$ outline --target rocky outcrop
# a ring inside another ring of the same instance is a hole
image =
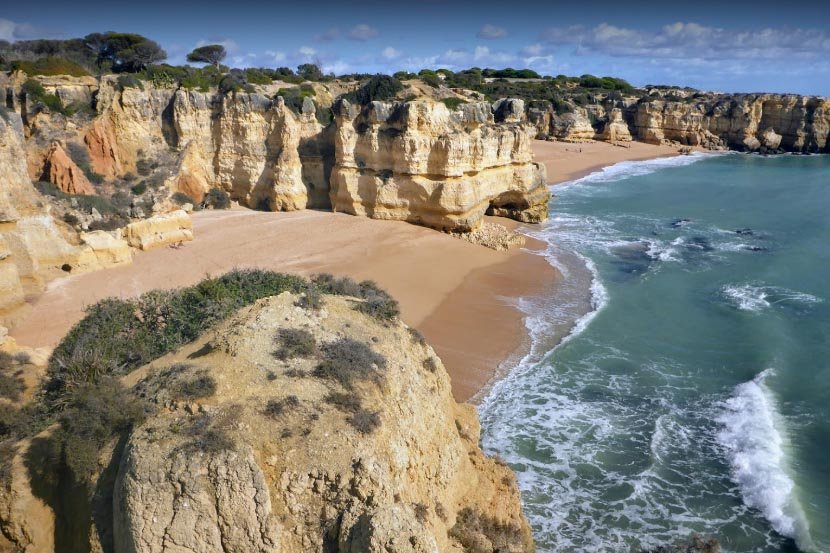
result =
[[[80,235],[81,242],[88,247],[98,266],[103,267],[112,267],[132,262],[133,251],[127,241],[112,234],[105,231],[99,230],[95,231],[82,233]]]
[[[59,143],[54,143],[47,153],[44,168],[44,177],[54,184],[64,193],[74,195],[91,195],[97,193],[83,172],[67,154],[63,148]]]
[[[621,110],[617,108],[613,108],[608,114],[607,120],[604,123],[602,132],[598,135],[598,139],[611,142],[628,142],[633,140],[628,126],[624,120],[623,115]]]
[[[144,220],[133,222],[122,229],[123,237],[130,246],[141,250],[145,250],[166,245],[177,244],[193,240],[192,222],[188,214],[183,209],[172,212],[154,216]]]
[[[486,212],[527,222],[537,222],[546,219],[548,195],[544,167],[532,161],[530,142],[534,132],[525,122],[523,104],[518,99],[493,107],[486,103],[463,104],[452,113],[443,103],[424,102],[392,103],[374,102],[362,109],[343,100],[336,108],[335,166],[331,178],[332,205],[335,210],[374,218],[403,220],[444,230],[468,231],[477,228]]]
[[[157,412],[131,434],[120,461],[113,499],[115,552],[231,551],[460,552],[474,542],[487,551],[533,551],[529,528],[521,513],[517,483],[509,468],[485,456],[478,447],[479,427],[474,407],[453,402],[448,375],[430,347],[417,338],[400,322],[383,323],[354,310],[355,299],[325,296],[323,309],[317,312],[297,307],[298,297],[287,293],[257,303],[191,346],[128,377],[138,392],[157,406]],[[368,355],[354,381],[312,376],[321,359],[336,343],[347,344],[351,355]],[[307,331],[321,354],[279,360],[274,356],[275,338],[291,328]],[[215,392],[201,399],[183,401],[174,391],[195,379],[215,382]],[[489,521],[477,527],[460,523],[461,518]]]

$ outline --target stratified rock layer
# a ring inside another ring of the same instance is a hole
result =
[[[614,141],[637,140],[655,144],[670,143],[714,149],[733,149],[743,151],[784,152],[830,152],[830,100],[824,98],[777,94],[745,94],[735,95],[699,93],[682,101],[648,97],[609,101],[584,107],[574,107],[572,113],[556,114],[551,111],[533,113],[538,136],[573,141],[590,139]]]
[[[477,228],[486,212],[528,222],[539,222],[546,218],[549,195],[543,166],[532,161],[530,142],[534,131],[525,124],[523,103],[517,99],[494,106],[486,103],[464,104],[452,112],[442,103],[425,102],[391,103],[374,102],[362,109],[343,101],[336,108],[335,166],[331,178],[332,205],[334,210],[381,219],[403,220],[444,230],[468,231]]]

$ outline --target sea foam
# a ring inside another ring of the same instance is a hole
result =
[[[781,287],[771,286],[755,283],[725,285],[721,289],[721,293],[730,304],[742,311],[759,312],[778,304],[796,304],[807,305],[822,302],[821,298],[802,292],[796,291]]]
[[[566,185],[592,182],[599,183],[610,182],[653,173],[662,169],[686,166],[716,154],[696,152],[689,155],[683,155],[640,161],[625,161],[614,164],[575,180],[555,185],[557,188]]]
[[[745,504],[760,511],[776,531],[795,540],[801,550],[810,551],[814,547],[810,536],[808,523],[796,497],[794,482],[788,473],[787,438],[784,422],[777,409],[776,401],[765,381],[774,374],[773,369],[766,369],[750,381],[737,386],[732,397],[724,402],[723,409],[717,420],[724,426],[718,435],[718,440],[726,450],[733,480],[738,484]]]

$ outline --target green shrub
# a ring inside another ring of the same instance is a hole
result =
[[[117,84],[120,90],[124,90],[128,88],[136,88],[140,90],[144,90],[143,84],[139,78],[135,75],[131,74],[122,74],[117,77]]]
[[[317,347],[315,338],[313,334],[305,329],[284,328],[279,330],[276,340],[275,340],[280,347],[274,352],[274,356],[282,360],[287,360],[299,357],[311,357],[316,353]]]
[[[323,299],[321,291],[317,287],[312,284],[306,287],[301,296],[296,303],[297,306],[306,309],[310,309],[316,311],[321,309],[323,305]]]
[[[60,98],[54,94],[48,94],[38,80],[29,79],[23,84],[22,89],[28,98],[34,103],[42,105],[54,112],[63,114],[67,114],[64,106]]]
[[[469,507],[465,507],[457,514],[456,523],[448,532],[449,536],[459,541],[465,550],[471,553],[501,551],[516,551],[525,550],[529,542],[529,538],[520,526],[515,524],[502,522]]]
[[[72,213],[68,212],[64,214],[62,218],[64,222],[72,226],[77,226],[80,222],[80,221],[77,216]]]
[[[252,84],[267,85],[272,83],[273,79],[267,74],[261,70],[256,68],[249,68],[245,70],[245,75],[248,83]]]
[[[100,220],[91,222],[88,227],[90,231],[100,230],[107,231],[107,232],[116,230],[125,226],[130,223],[129,219],[120,215],[115,215]]]
[[[452,112],[461,105],[467,103],[467,101],[461,98],[453,97],[445,98],[441,100]]]
[[[305,84],[298,87],[288,88],[280,88],[276,94],[284,99],[285,104],[290,110],[296,114],[302,113],[302,108],[305,98],[313,98],[315,95],[314,89],[309,85]]]
[[[330,392],[324,399],[325,402],[346,413],[357,413],[362,407],[362,403],[359,397],[353,393],[335,392]]]
[[[363,105],[367,105],[374,101],[383,101],[393,99],[399,91],[403,89],[403,85],[397,78],[379,74],[372,77],[358,89],[343,96],[348,100]]]
[[[110,200],[101,196],[93,195],[79,195],[75,196],[71,196],[77,203],[78,208],[90,213],[93,208],[103,215],[114,214],[118,213],[119,211],[118,207]]]
[[[202,204],[204,208],[222,209],[226,209],[230,208],[231,202],[230,197],[227,192],[219,188],[211,188],[205,196]]]
[[[420,503],[414,503],[413,508],[416,519],[422,524],[426,524],[428,520],[429,516],[429,509],[426,504]]]
[[[373,351],[370,347],[363,343],[349,338],[341,338],[322,347],[323,358],[313,371],[313,375],[319,378],[336,381],[347,389],[352,389],[356,382],[366,380],[379,384],[384,380],[380,370],[386,368],[386,359],[381,355]]]
[[[272,399],[268,401],[264,410],[264,414],[270,418],[278,418],[282,415],[289,409],[294,409],[300,406],[300,400],[294,395],[290,395],[280,399]]]
[[[141,182],[131,187],[131,192],[135,195],[140,195],[147,191],[147,186],[145,182]]]
[[[36,181],[33,186],[42,194],[48,196],[54,197],[60,199],[65,199],[71,197],[62,191],[54,184],[48,181]]]
[[[398,317],[400,312],[398,302],[386,292],[380,288],[372,281],[363,281],[358,283],[347,277],[338,278],[324,272],[311,278],[314,283],[323,293],[335,295],[358,297],[367,301],[355,305],[353,309],[367,314],[381,321],[388,322]]]
[[[82,383],[74,387],[65,399],[65,406],[59,419],[61,428],[51,438],[60,445],[64,462],[78,482],[88,481],[99,471],[98,460],[103,446],[119,435],[127,431],[142,421],[145,415],[145,405],[129,393],[116,378],[105,377],[95,382]]]
[[[217,382],[212,376],[205,374],[201,374],[192,378],[178,381],[172,390],[173,398],[180,400],[186,400],[191,401],[211,397],[216,394],[217,386]]]
[[[20,70],[24,72],[28,75],[41,75],[45,76],[68,75],[76,77],[88,76],[91,74],[80,65],[70,60],[59,57],[47,57],[31,61],[23,60],[19,60],[12,62],[11,67],[14,70]]]
[[[47,371],[47,379],[44,389],[49,402],[56,402],[77,382],[94,382],[103,376],[124,374],[193,340],[238,309],[259,299],[288,291],[296,293],[306,285],[306,281],[300,277],[267,271],[248,269],[232,271],[218,278],[208,278],[191,287],[165,291],[157,290],[146,293],[135,299],[125,300],[110,298],[101,301],[88,308],[86,316],[72,328],[52,353]]]
[[[378,412],[361,409],[347,418],[347,422],[357,431],[362,434],[370,434],[380,427],[381,421]]]
[[[187,195],[181,192],[176,192],[171,196],[171,200],[179,205],[183,205],[189,203],[194,206],[198,204],[194,199]]]
[[[0,397],[15,401],[19,400],[22,393],[25,389],[25,384],[17,375],[9,374],[5,371],[0,372]]]
[[[381,321],[391,321],[397,319],[400,314],[399,303],[387,293],[381,289],[372,281],[364,281],[360,283],[361,297],[366,300],[362,303],[355,305],[355,310],[359,311]]]
[[[72,160],[83,172],[90,182],[97,184],[101,184],[104,180],[102,176],[93,171],[91,164],[91,160],[87,148],[82,144],[75,142],[68,142],[66,145],[67,153]]]

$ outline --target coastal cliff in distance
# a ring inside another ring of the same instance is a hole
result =
[[[591,140],[625,141],[636,140],[654,144],[673,144],[706,148],[768,153],[786,152],[803,153],[830,152],[830,99],[783,94],[715,94],[698,93],[679,96],[679,91],[672,88],[668,94],[663,91],[641,97],[599,98],[595,104],[584,106],[569,105],[557,113],[552,109],[535,111],[532,116],[537,126],[537,137],[570,141]]]
[[[18,429],[20,441],[4,450],[0,504],[0,550],[36,553],[98,551],[142,553],[235,551],[420,552],[499,551],[521,553],[534,551],[530,529],[522,513],[516,477],[502,461],[486,457],[479,447],[479,425],[475,407],[453,401],[448,374],[429,344],[396,318],[396,304],[372,284],[326,278],[309,282],[294,276],[242,270],[172,294],[153,292],[125,304],[113,299],[99,303],[53,353],[42,394],[34,397],[58,413],[45,431]],[[188,342],[176,333],[219,313],[229,315]],[[97,359],[128,360],[118,367],[95,365]],[[156,325],[147,315],[161,312],[167,325]],[[101,329],[100,318],[119,320],[113,328]],[[136,354],[156,358],[149,364],[134,361]],[[209,292],[215,303],[192,303]],[[91,371],[88,382],[78,382],[79,371]],[[137,337],[127,345],[121,337],[126,331]],[[249,304],[237,310],[228,306],[235,301]],[[77,433],[91,424],[95,433]]]

